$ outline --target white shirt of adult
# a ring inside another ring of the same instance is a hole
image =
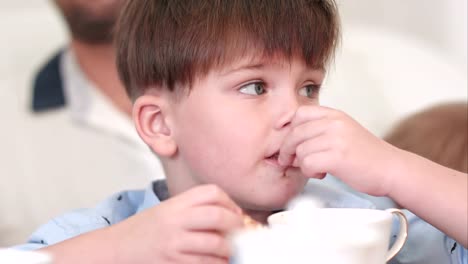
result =
[[[66,103],[64,107],[34,114],[29,107],[29,102],[22,102],[17,106],[10,107],[9,119],[3,119],[4,128],[9,128],[1,140],[7,142],[1,146],[8,148],[2,150],[2,159],[5,163],[0,166],[0,179],[2,183],[0,190],[0,247],[24,242],[34,229],[51,218],[72,209],[92,206],[112,194],[121,190],[143,188],[152,180],[164,178],[162,166],[159,160],[149,149],[138,136],[130,117],[116,108],[86,77],[80,68],[72,51],[68,48],[60,57],[60,70]]]

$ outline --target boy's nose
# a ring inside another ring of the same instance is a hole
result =
[[[280,113],[275,126],[276,129],[282,129],[290,126],[291,123],[299,106],[296,97],[285,100],[281,100],[283,101],[279,104],[280,106]]]
[[[278,121],[275,127],[277,129],[281,129],[286,127],[290,125],[295,112],[294,111],[290,111],[282,116]]]

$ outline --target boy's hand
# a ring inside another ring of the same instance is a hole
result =
[[[203,185],[176,196],[117,225],[113,231],[120,240],[118,251],[123,254],[117,258],[125,263],[155,263],[159,264],[168,263],[227,263],[231,253],[229,243],[226,238],[227,234],[234,230],[242,227],[242,210],[219,188],[213,185]]]
[[[281,165],[291,165],[299,167],[306,177],[317,178],[323,178],[325,173],[329,173],[345,182],[355,189],[373,195],[388,195],[390,179],[385,171],[389,169],[387,165],[396,149],[384,141],[376,137],[347,115],[337,110],[319,106],[306,106],[298,109],[291,123],[291,131],[287,136],[280,150],[279,161]]]

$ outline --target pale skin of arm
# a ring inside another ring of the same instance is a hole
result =
[[[393,199],[401,206],[411,211],[461,244],[466,248],[468,244],[468,181],[468,175],[442,166],[419,156],[397,148],[378,138],[372,134],[347,115],[340,111],[320,106],[306,106],[298,109],[291,125],[291,131],[285,140],[280,150],[279,162],[283,165],[299,166],[306,177],[315,178],[323,178],[325,172],[329,173],[340,179],[358,191],[377,196],[387,196]]]
[[[40,251],[49,254],[53,257],[55,263],[68,263],[72,264],[85,263],[95,264],[100,263],[118,263],[116,260],[118,256],[115,251],[114,243],[115,241],[110,234],[109,229],[102,229],[85,234],[45,248],[38,250]]]
[[[402,162],[392,170],[388,171],[394,178],[392,185],[389,191],[388,196],[405,208],[410,210],[417,215],[454,239],[466,248],[468,247],[468,175],[445,167],[411,153],[402,151],[401,156]]]
[[[140,264],[189,263],[228,264],[230,253],[230,244],[226,235],[243,226],[242,210],[221,190],[213,185],[203,185],[191,189],[164,202],[159,205],[144,211],[110,227],[87,233],[40,250],[53,256],[55,264],[71,264],[80,263],[101,264],[106,263],[119,264],[142,263]]]

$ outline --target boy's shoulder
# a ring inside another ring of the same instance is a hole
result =
[[[88,232],[107,227],[120,222],[143,210],[156,205],[160,203],[160,199],[156,196],[154,188],[157,185],[154,183],[144,190],[123,191],[115,194],[100,203],[95,208],[73,210],[58,217],[54,218],[42,226],[36,231],[32,235],[28,240],[27,244],[19,246],[16,248],[30,250],[52,245],[71,238]]]

